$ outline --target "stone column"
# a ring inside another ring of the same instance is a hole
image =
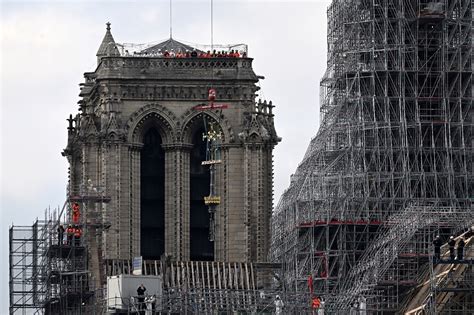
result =
[[[245,193],[246,181],[250,180],[248,176],[248,169],[244,163],[245,157],[245,150],[241,147],[234,147],[228,147],[228,156],[225,162],[226,174],[227,176],[225,184],[226,188],[226,211],[227,237],[226,241],[228,250],[226,254],[228,261],[238,262],[243,261],[248,261],[248,249],[247,245],[248,239],[247,235],[248,225],[248,200]]]
[[[270,239],[269,234],[269,221],[272,209],[272,156],[271,147],[269,148],[263,143],[258,142],[245,144],[245,158],[244,167],[246,168],[245,193],[247,221],[248,226],[247,243],[250,261],[266,261],[268,252]]]
[[[228,215],[229,197],[228,192],[229,190],[226,184],[228,178],[227,171],[227,166],[228,148],[222,146],[221,153],[221,157],[222,163],[216,165],[216,193],[221,199],[221,203],[216,207],[215,220],[215,229],[214,252],[215,261],[227,261],[227,255],[228,257],[227,248],[228,226],[228,221],[227,219]]]
[[[272,153],[273,147],[271,144],[263,144],[259,149],[259,157],[260,171],[258,175],[260,179],[259,182],[259,188],[260,202],[258,206],[257,245],[257,252],[256,261],[268,261],[268,254],[270,247],[270,223],[273,204],[273,157]]]
[[[117,258],[118,250],[118,243],[116,235],[121,231],[120,223],[117,219],[119,210],[117,201],[120,195],[116,193],[116,184],[118,180],[115,176],[114,168],[116,164],[116,153],[114,149],[114,145],[109,142],[104,141],[101,145],[101,155],[102,171],[100,183],[98,185],[105,190],[105,194],[111,197],[111,201],[107,204],[102,204],[101,206],[103,222],[107,222],[111,224],[110,229],[103,234],[102,243],[104,254],[104,256],[112,259]]]
[[[142,144],[131,144],[129,147],[129,180],[130,202],[128,210],[128,217],[130,229],[131,256],[135,257],[140,255],[140,192],[140,163],[141,165],[140,156],[140,152],[143,146]]]
[[[189,260],[190,251],[189,247],[190,209],[189,191],[190,187],[189,169],[191,144],[180,144],[165,144],[162,146],[165,151],[165,250],[166,254],[171,255],[173,260]]]
[[[115,144],[114,150],[116,154],[115,162],[116,164],[114,168],[115,173],[113,177],[117,179],[113,189],[110,194],[117,197],[113,198],[113,202],[115,198],[115,204],[110,204],[110,211],[116,214],[116,221],[118,221],[121,230],[121,234],[117,256],[120,259],[132,259],[132,253],[133,244],[132,239],[132,227],[130,223],[129,209],[131,208],[131,188],[129,183],[130,169],[130,155],[128,146],[121,144]]]

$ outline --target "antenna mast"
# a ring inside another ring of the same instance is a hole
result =
[[[211,52],[213,49],[213,0],[211,0]]]
[[[170,21],[170,40],[172,37],[172,0],[170,0],[169,5],[170,9],[169,7]]]

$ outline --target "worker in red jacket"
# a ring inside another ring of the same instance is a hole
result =
[[[78,224],[80,219],[80,207],[78,203],[74,202],[72,206],[72,220],[74,224]]]

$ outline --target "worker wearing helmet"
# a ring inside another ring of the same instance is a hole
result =
[[[78,224],[79,223],[80,215],[80,207],[78,203],[74,202],[72,206],[72,220],[74,224]]]
[[[456,242],[454,239],[454,236],[450,236],[450,239],[448,243],[449,247],[450,257],[451,260],[454,260],[455,258],[455,249],[454,249]]]
[[[461,237],[457,245],[457,259],[459,260],[463,260],[464,256],[463,258],[465,243],[465,242],[463,237]]]
[[[440,258],[440,252],[441,244],[442,244],[439,236],[438,234],[434,240],[433,239],[434,253],[434,258],[435,260],[439,260]]]
[[[74,229],[71,224],[69,224],[66,230],[67,238],[67,245],[72,245],[72,242],[74,234]]]
[[[276,295],[274,303],[275,305],[275,314],[278,314],[276,315],[282,314],[282,310],[284,306],[284,304],[279,295]]]
[[[80,240],[82,235],[82,231],[80,227],[79,226],[75,226],[74,229],[74,245],[76,246],[80,246]]]
[[[64,229],[63,225],[59,225],[58,230],[57,228],[58,236],[58,246],[64,245],[63,244],[63,240],[65,229]]]

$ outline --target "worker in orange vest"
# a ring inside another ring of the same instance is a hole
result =
[[[74,224],[78,224],[79,223],[80,215],[80,207],[78,203],[74,202],[72,206],[72,220]]]
[[[320,299],[317,297],[313,297],[312,300],[312,309],[318,309],[321,305]]]
[[[74,233],[74,228],[69,224],[66,230],[67,238],[67,245],[74,245],[72,244]]]
[[[80,241],[82,234],[82,230],[77,226],[75,226],[74,229],[74,240],[75,246],[79,246],[80,245]]]

